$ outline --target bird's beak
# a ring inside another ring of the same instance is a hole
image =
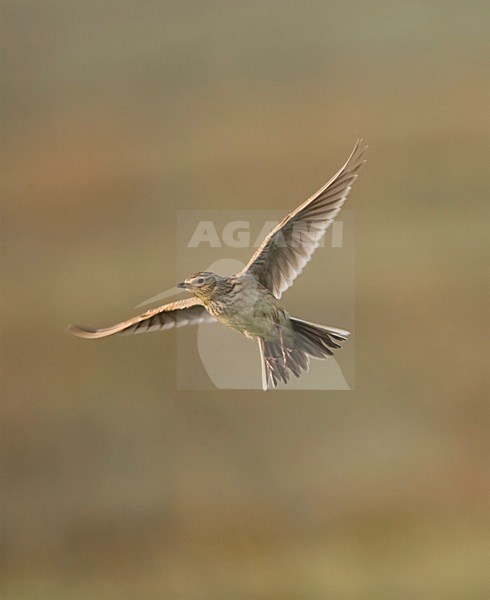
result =
[[[177,284],[177,287],[180,288],[187,289],[189,286],[185,281],[183,282],[181,282]]]

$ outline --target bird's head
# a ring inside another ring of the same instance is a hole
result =
[[[177,287],[182,288],[186,290],[203,301],[210,300],[212,297],[222,277],[212,272],[198,272],[177,285]]]

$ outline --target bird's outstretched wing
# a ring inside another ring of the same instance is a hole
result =
[[[357,176],[357,172],[364,162],[363,155],[366,148],[359,139],[346,163],[323,187],[280,222],[269,234],[244,268],[238,275],[251,274],[278,298],[292,283],[312,256],[326,230],[340,210]]]
[[[204,322],[214,322],[217,320],[210,315],[198,298],[189,298],[164,305],[155,309],[150,310],[140,315],[107,328],[96,329],[89,327],[77,325],[72,325],[68,327],[67,331],[79,337],[90,339],[100,338],[120,333],[127,334],[140,333],[151,331],[165,330],[190,324],[198,324]]]

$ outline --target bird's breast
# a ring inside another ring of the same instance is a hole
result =
[[[285,312],[281,309],[273,296],[267,291],[256,285],[247,285],[248,282],[236,285],[227,293],[219,295],[206,303],[206,308],[216,319],[250,337],[264,337],[269,339],[273,336],[279,325],[284,325],[288,320]]]

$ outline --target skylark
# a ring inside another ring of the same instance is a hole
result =
[[[282,293],[290,286],[310,259],[325,232],[341,209],[364,161],[363,156],[365,149],[359,139],[345,164],[324,186],[281,221],[269,234],[244,268],[234,276],[223,276],[209,272],[198,272],[177,285],[191,293],[193,297],[167,304],[107,328],[97,329],[73,324],[67,329],[78,337],[93,339],[120,333],[126,334],[162,330],[185,325],[219,321],[258,342],[261,357],[263,390],[276,386],[280,381],[287,383],[292,372],[296,377],[309,368],[310,357],[324,359],[331,355],[350,334],[346,330],[320,325],[291,317],[279,302]]]

